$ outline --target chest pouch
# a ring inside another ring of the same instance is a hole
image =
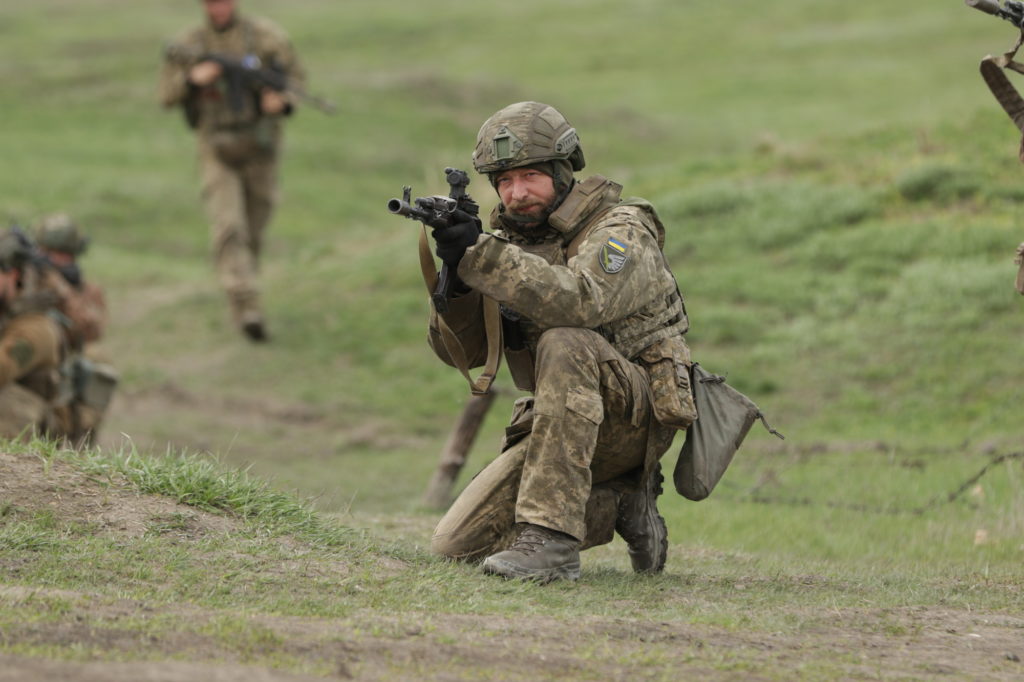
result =
[[[102,363],[97,363],[79,356],[75,362],[72,376],[73,380],[75,399],[99,412],[103,412],[107,407],[112,397],[119,380],[118,372],[109,365]]]

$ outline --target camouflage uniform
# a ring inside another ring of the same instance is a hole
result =
[[[56,300],[51,296],[45,295],[37,277],[38,273],[29,269],[24,260],[24,255],[14,243],[14,236],[9,231],[0,235],[0,266],[5,272],[15,268],[21,272],[19,295],[13,300],[0,300],[0,436],[14,437],[25,432],[44,431],[52,413],[49,407],[60,399],[60,367],[65,354],[66,342],[63,328],[52,307]]]
[[[501,205],[492,216],[492,233],[482,235],[463,255],[457,274],[470,291],[454,298],[443,320],[462,344],[472,366],[482,365],[486,353],[481,308],[484,295],[502,304],[506,358],[517,387],[534,395],[518,401],[500,456],[473,479],[438,525],[432,543],[434,551],[455,558],[480,558],[506,545],[517,524],[530,524],[564,533],[587,547],[611,541],[620,497],[646,481],[676,432],[656,419],[649,367],[667,357],[672,366],[689,364],[689,354],[682,336],[688,325],[681,297],[661,250],[665,232],[652,207],[645,201],[621,202],[620,186],[597,175],[574,184],[547,220],[546,229],[525,234],[503,218]],[[432,311],[429,340],[436,354],[449,365],[453,362],[439,330],[438,313]],[[688,383],[683,389],[692,411]]]
[[[108,310],[102,287],[85,279],[76,259],[86,250],[88,242],[72,219],[65,214],[53,214],[42,219],[35,227],[34,234],[37,244],[54,260],[63,255],[65,262],[55,263],[42,273],[42,286],[56,295],[56,309],[61,313],[68,342],[68,356],[63,365],[64,380],[68,394],[60,404],[55,405],[49,430],[51,435],[65,438],[76,445],[91,443],[99,429],[118,380],[117,374],[98,345],[108,322]]]
[[[210,86],[200,88],[188,83],[189,64],[169,59],[164,65],[159,84],[159,97],[165,107],[181,105],[194,112],[203,199],[210,223],[215,265],[237,324],[262,323],[257,277],[259,259],[265,230],[277,199],[277,165],[283,116],[292,113],[292,102],[281,115],[263,115],[256,96],[245,98],[240,112],[233,110],[228,101],[226,84],[223,77]],[[199,54],[215,53],[239,58],[254,54],[265,65],[274,64],[283,69],[291,85],[303,86],[304,74],[286,33],[268,20],[236,14],[230,25],[222,31],[206,24],[186,32],[174,44],[184,51]]]

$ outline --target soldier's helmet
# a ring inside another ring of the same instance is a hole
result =
[[[14,228],[8,228],[0,231],[0,270],[5,272],[13,268],[20,267],[31,257],[31,245],[23,235],[19,235]]]
[[[582,170],[586,164],[577,132],[559,111],[549,105],[537,102],[527,101],[510,105],[493,114],[480,128],[472,159],[474,167],[479,173],[489,174],[548,161],[567,160],[573,171]]]
[[[88,238],[84,236],[75,221],[66,213],[54,213],[46,216],[39,220],[34,229],[34,236],[38,245],[46,249],[80,256],[88,247]]]

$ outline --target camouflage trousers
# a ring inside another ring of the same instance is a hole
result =
[[[0,437],[7,438],[15,438],[21,436],[29,438],[43,431],[48,413],[48,405],[43,398],[26,388],[16,383],[0,386]]]
[[[612,541],[620,491],[637,487],[645,474],[670,445],[675,432],[654,422],[645,371],[624,358],[598,333],[578,328],[553,328],[541,335],[536,354],[536,387],[534,399],[519,400],[501,454],[471,481],[441,520],[432,538],[433,551],[453,558],[478,559],[505,548],[515,532],[515,524],[529,523],[564,532],[582,541],[582,549]]]
[[[44,313],[30,313],[17,316],[7,322],[0,339],[0,386],[6,385],[39,370],[54,369],[60,364],[63,344],[62,332],[55,320]]]
[[[43,429],[50,402],[55,396],[58,383],[57,369],[61,361],[63,341],[61,331],[54,319],[44,313],[29,313],[17,316],[7,322],[0,339],[0,437],[15,437],[23,433],[30,436]]]
[[[242,138],[233,144],[217,143],[215,139],[199,138],[199,160],[203,202],[210,222],[213,258],[220,282],[228,297],[236,322],[241,322],[246,315],[259,313],[260,308],[257,278],[260,254],[265,230],[271,218],[277,195],[277,154]]]

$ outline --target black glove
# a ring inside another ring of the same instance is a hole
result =
[[[480,219],[461,210],[456,210],[452,215],[452,223],[442,228],[433,228],[432,237],[436,243],[435,253],[443,262],[453,269],[457,267],[467,248],[474,245],[481,232],[481,223]]]

